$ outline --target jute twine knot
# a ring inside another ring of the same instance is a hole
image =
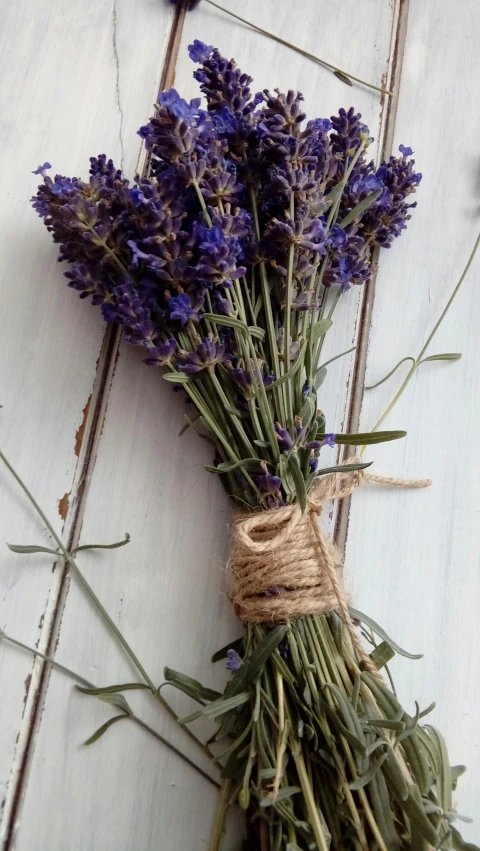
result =
[[[361,644],[349,611],[348,598],[345,594],[339,572],[341,557],[336,545],[325,536],[318,520],[327,501],[341,499],[351,494],[364,482],[373,482],[403,488],[421,488],[431,484],[431,480],[406,480],[373,475],[362,469],[330,474],[320,478],[310,492],[305,513],[297,504],[271,510],[239,515],[234,520],[232,548],[229,564],[229,597],[239,618],[245,622],[277,622],[302,617],[309,614],[320,614],[338,610],[348,629],[355,647],[370,670],[377,674],[376,668]],[[358,456],[352,456],[344,464],[354,464],[362,462]]]

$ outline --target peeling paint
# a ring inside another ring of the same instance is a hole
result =
[[[25,687],[24,704],[25,706],[27,699],[32,678],[32,676],[30,673],[26,678],[24,682]]]
[[[68,492],[59,500],[58,507],[58,511],[61,519],[65,521],[67,514],[69,506],[70,492]]]
[[[90,394],[82,413],[82,421],[78,429],[77,429],[75,437],[74,452],[77,457],[79,457],[85,431],[87,419],[91,403],[92,398],[92,394]]]

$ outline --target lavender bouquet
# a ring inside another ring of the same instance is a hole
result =
[[[150,174],[129,183],[105,156],[91,157],[90,180],[47,175],[48,162],[36,170],[45,178],[32,202],[69,265],[68,284],[101,308],[105,321],[122,324],[126,341],[139,347],[146,365],[161,368],[163,377],[190,402],[184,423],[212,445],[211,473],[219,476],[236,509],[228,576],[230,598],[245,628],[242,638],[215,654],[233,673],[222,695],[205,688],[195,680],[167,668],[166,679],[196,701],[200,709],[181,722],[187,726],[200,717],[219,720],[208,747],[225,781],[210,851],[220,848],[225,809],[235,801],[247,812],[246,848],[264,851],[311,849],[418,851],[441,848],[470,849],[456,829],[452,794],[460,769],[451,768],[441,734],[419,723],[428,710],[408,714],[378,673],[395,652],[404,653],[372,620],[350,607],[338,573],[339,556],[317,522],[324,502],[350,494],[366,477],[367,464],[353,456],[337,467],[321,467],[322,446],[338,444],[360,445],[403,437],[404,431],[348,435],[329,433],[316,396],[327,371],[321,354],[338,302],[372,275],[372,250],[390,246],[410,219],[410,196],[421,181],[408,147],[376,168],[367,155],[372,138],[353,108],[329,119],[305,120],[301,94],[264,91],[252,97],[250,78],[213,48],[195,40],[189,56],[201,66],[194,74],[207,101],[184,101],[174,89],[162,93],[150,122],[139,130],[150,156]],[[369,654],[361,635],[374,645]]]

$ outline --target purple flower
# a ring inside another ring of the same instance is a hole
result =
[[[229,370],[229,374],[231,378],[240,388],[245,389],[251,387],[251,377],[241,368],[236,367]]]
[[[207,368],[212,370],[216,364],[221,363],[229,357],[225,355],[225,348],[222,344],[218,345],[209,338],[205,338],[197,347],[196,351],[192,352],[182,352],[181,354],[186,363],[178,364],[179,371],[192,375],[197,373]]]
[[[40,175],[44,177],[46,171],[52,168],[52,167],[49,162],[45,162],[43,165],[39,165],[37,169],[35,171],[31,172],[36,175]]]
[[[277,439],[280,451],[285,452],[290,450],[293,446],[293,441],[291,436],[288,430],[282,427],[281,427],[279,423],[275,423],[274,426],[275,435]]]
[[[230,648],[227,652],[227,658],[225,662],[225,668],[229,671],[237,671],[243,665],[243,661],[239,655],[234,649]]]
[[[199,64],[203,64],[207,60],[214,49],[212,46],[208,45],[197,39],[195,39],[193,44],[189,45],[188,48],[189,56],[192,61]]]
[[[138,266],[139,260],[149,260],[149,255],[140,250],[134,240],[128,240],[127,243],[132,252],[132,262],[134,266]]]
[[[177,346],[176,340],[174,338],[170,338],[167,342],[161,343],[160,345],[149,348],[149,357],[142,361],[149,366],[163,366],[170,363]]]
[[[264,494],[269,494],[278,500],[282,500],[281,487],[282,489],[282,481],[280,477],[273,475],[267,473],[267,474],[256,477],[256,482],[260,491]]]
[[[306,448],[312,450],[318,450],[325,446],[334,447],[336,442],[334,433],[326,433],[321,441],[317,441],[319,440],[309,442],[306,444]]]
[[[196,313],[192,306],[191,300],[189,296],[185,294],[182,294],[178,296],[170,298],[168,305],[170,312],[170,320],[179,320],[183,326],[192,318],[197,318]]]
[[[413,155],[414,152],[412,148],[404,146],[402,143],[399,147],[399,150],[402,154],[404,158],[408,157]]]

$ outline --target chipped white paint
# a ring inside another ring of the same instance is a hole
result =
[[[29,170],[47,156],[60,171],[80,173],[90,153],[112,152],[132,175],[138,152],[134,131],[147,118],[161,66],[172,9],[161,0],[137,0],[134,16],[127,0],[72,5],[45,0],[32,11],[25,0],[9,6],[0,40],[3,78],[12,81],[0,126],[3,161],[15,158],[15,171],[5,168],[1,207],[6,245],[1,281],[8,336],[0,369],[5,368],[0,426],[2,441],[52,516],[57,499],[71,490],[75,472],[74,437],[93,383],[102,333],[100,318],[66,290],[44,231],[28,210]],[[400,640],[426,652],[425,663],[394,664],[402,692],[426,703],[435,696],[455,761],[468,762],[474,770],[462,780],[462,808],[474,815],[480,784],[479,729],[474,710],[480,699],[474,679],[475,612],[476,559],[474,474],[459,441],[474,443],[476,412],[475,314],[470,283],[438,342],[439,349],[463,349],[465,360],[451,366],[427,366],[390,423],[411,429],[405,443],[369,452],[387,473],[433,474],[436,484],[430,493],[358,493],[353,500],[347,556],[348,581],[360,606],[372,613]],[[133,542],[125,549],[81,557],[85,574],[157,683],[166,664],[220,687],[225,678],[221,665],[213,669],[208,658],[239,629],[225,599],[223,578],[229,505],[217,479],[204,473],[209,450],[190,433],[179,438],[183,405],[156,372],[140,366],[137,352],[122,346],[112,385],[98,455],[83,511],[82,541],[112,541],[129,531]],[[369,378],[375,379],[424,338],[428,311],[437,310],[473,239],[476,116],[472,115],[480,20],[474,0],[466,0],[460,16],[451,5],[428,0],[410,15],[396,138],[414,146],[425,177],[420,206],[408,234],[381,261],[368,363]],[[173,851],[206,848],[217,801],[216,791],[141,730],[126,722],[114,727],[95,747],[80,745],[112,713],[108,706],[74,692],[69,679],[51,674],[12,847],[20,851],[109,851],[127,849]],[[325,115],[352,102],[381,139],[382,108],[378,97],[361,88],[348,89],[325,70],[203,4],[185,22],[174,85],[192,97],[197,91],[185,46],[196,38],[215,44],[255,77],[254,87],[298,88],[305,93],[307,113]],[[295,42],[379,85],[387,68],[398,9],[394,3],[304,0],[295,23]],[[136,679],[134,671],[73,581],[66,597],[56,659],[99,685]],[[22,559],[0,553],[1,627],[30,644],[41,638],[40,617],[50,618],[59,592],[48,561]],[[32,669],[31,660],[9,647],[1,647],[0,782],[8,790],[7,811],[13,801],[21,746],[30,731],[32,688],[23,719],[24,680]],[[1,538],[38,541],[39,529],[20,496],[1,474]],[[323,387],[321,403],[333,428],[342,429],[352,360],[335,362]],[[128,701],[144,719],[208,769],[204,759],[148,695],[134,694]],[[291,3],[284,0],[244,1],[241,14],[280,33],[291,33]],[[351,347],[355,340],[359,291],[341,306],[326,358]],[[368,428],[383,399],[382,388],[366,398],[362,425]],[[242,823],[233,818],[224,851],[239,851]],[[446,66],[457,69],[455,92],[443,73]],[[189,711],[189,702],[172,695],[179,712]]]

